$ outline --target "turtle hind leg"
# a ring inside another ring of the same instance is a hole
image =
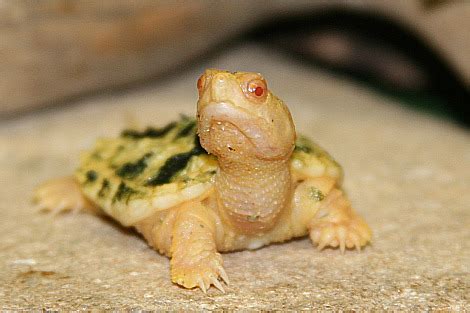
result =
[[[86,211],[92,213],[97,214],[101,211],[85,197],[81,190],[78,182],[71,176],[69,177],[57,178],[46,182],[41,185],[35,190],[33,200],[36,204],[37,211],[43,211],[50,212],[55,215],[62,212],[66,212],[70,211],[75,213],[81,211]]]

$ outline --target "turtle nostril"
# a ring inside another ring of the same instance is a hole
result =
[[[213,82],[214,80],[215,84],[220,85],[224,85],[226,83],[227,79],[226,80],[226,75],[223,74],[223,73],[220,73],[216,74],[213,78]]]

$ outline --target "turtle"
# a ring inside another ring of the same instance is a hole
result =
[[[326,247],[359,250],[371,241],[371,231],[368,225],[353,209],[342,187],[343,171],[340,165],[320,146],[303,135],[297,135],[290,112],[285,103],[270,91],[263,76],[254,72],[233,72],[208,68],[197,80],[198,95],[196,118],[185,116],[162,127],[150,127],[138,130],[125,130],[116,138],[99,138],[93,148],[82,153],[79,165],[74,175],[51,180],[37,187],[34,198],[40,209],[54,212],[83,211],[106,214],[124,226],[135,228],[156,251],[170,258],[171,282],[189,289],[199,288],[205,293],[212,285],[224,292],[224,284],[229,284],[221,253],[246,249],[257,249],[271,243],[283,242],[307,235],[320,251]]]

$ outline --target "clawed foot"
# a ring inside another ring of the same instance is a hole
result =
[[[83,196],[75,180],[71,178],[61,178],[52,180],[45,183],[37,188],[34,195],[34,200],[36,204],[36,211],[45,211],[50,212],[54,215],[66,211],[77,212],[82,209],[87,205],[87,201]]]
[[[359,217],[355,217],[350,220],[340,222],[318,221],[311,224],[310,237],[313,243],[317,245],[318,250],[321,250],[328,246],[335,248],[338,246],[343,254],[346,248],[351,249],[355,247],[358,251],[370,241],[371,237],[371,231],[367,224]]]
[[[223,264],[221,255],[218,253],[214,253],[207,257],[197,260],[196,262],[192,261],[184,260],[181,262],[172,262],[172,281],[186,288],[190,288],[199,287],[205,294],[210,287],[212,285],[224,293],[226,293],[219,278],[225,282],[228,286],[229,282],[228,277],[222,265]]]

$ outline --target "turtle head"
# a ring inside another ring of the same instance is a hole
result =
[[[263,159],[275,159],[288,158],[293,150],[295,139],[295,129],[289,110],[283,102],[271,93],[264,78],[258,73],[244,72],[230,72],[213,69],[208,69],[202,74],[197,83],[199,93],[198,108],[198,132],[202,146],[209,152],[219,156],[241,155],[252,156]]]

